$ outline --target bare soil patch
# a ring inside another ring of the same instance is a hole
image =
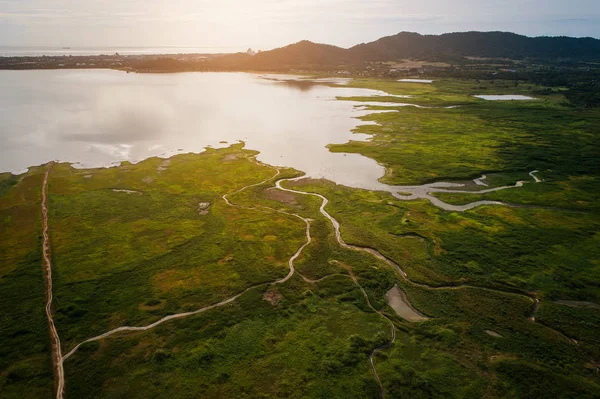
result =
[[[161,163],[157,169],[159,171],[164,171],[168,169],[168,165],[169,166],[171,161],[168,158]]]
[[[228,154],[223,158],[223,162],[229,162],[234,161],[238,159],[238,154]]]
[[[296,198],[293,194],[273,188],[270,188],[264,191],[266,199],[273,200],[293,205],[297,204]]]
[[[300,179],[298,180],[294,180],[294,185],[297,186],[302,186],[321,183],[325,183],[328,181],[325,179],[319,179],[311,178],[307,177],[307,178]]]
[[[164,300],[150,300],[143,303],[139,304],[138,308],[141,310],[150,311],[156,310],[164,308],[164,307],[166,303]]]
[[[141,192],[133,190],[121,189],[114,189],[111,191],[116,192],[117,192],[129,194],[142,194]]]
[[[388,305],[393,308],[396,313],[401,317],[405,319],[410,322],[418,322],[425,321],[430,318],[419,312],[411,306],[404,292],[395,284],[385,295]]]
[[[209,209],[211,205],[209,202],[200,202],[198,205],[198,211],[199,215],[203,216],[208,214],[209,213]]]
[[[276,305],[282,298],[282,296],[277,290],[277,289],[272,288],[265,292],[262,299],[268,302],[272,305]]]

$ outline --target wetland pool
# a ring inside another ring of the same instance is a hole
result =
[[[521,95],[474,95],[474,97],[485,100],[492,101],[522,101],[537,100],[537,99],[529,96]]]

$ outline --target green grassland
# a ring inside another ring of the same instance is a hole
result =
[[[276,168],[253,161],[255,153],[240,145],[109,168],[78,170],[67,164],[53,164],[48,185],[56,322],[65,353],[86,339],[123,325],[143,326],[171,314],[199,309],[245,291],[235,302],[193,316],[169,321],[144,332],[122,333],[82,345],[65,363],[67,398],[104,397],[213,397],[350,398],[380,397],[379,385],[369,365],[369,354],[390,339],[389,318],[395,324],[396,343],[376,353],[373,359],[387,398],[484,398],[599,398],[600,318],[597,307],[559,305],[556,300],[600,301],[600,249],[598,111],[573,108],[557,93],[529,102],[492,102],[474,99],[471,94],[531,94],[541,87],[504,81],[488,82],[441,80],[429,85],[367,79],[353,81],[352,85],[416,96],[410,100],[384,96],[377,99],[433,106],[461,105],[457,108],[400,108],[399,112],[376,114],[363,118],[380,124],[360,127],[357,131],[374,135],[371,141],[330,146],[333,151],[356,152],[374,158],[388,169],[383,181],[392,184],[415,184],[448,179],[465,181],[486,172],[489,187],[512,185],[519,179],[528,182],[522,187],[485,194],[435,193],[445,202],[461,204],[482,199],[499,200],[511,206],[483,206],[463,213],[443,211],[425,200],[401,201],[387,193],[354,189],[315,179],[282,183],[287,187],[328,197],[327,211],[341,223],[341,234],[347,243],[376,250],[399,265],[409,276],[408,281],[387,263],[367,253],[339,246],[332,225],[319,211],[321,199],[274,189]],[[0,303],[2,307],[0,333],[0,391],[3,397],[51,397],[52,382],[41,263],[40,191],[45,168],[33,168],[23,176],[0,174]],[[431,319],[420,323],[408,323],[387,306],[384,294],[397,283],[414,307]],[[297,274],[283,284],[270,284],[288,274],[288,259],[306,242],[305,223],[298,217],[310,219],[311,242],[294,263]],[[300,176],[300,172],[281,168],[277,179]],[[536,168],[544,182],[535,184],[528,173]],[[532,322],[533,295],[541,300]],[[311,284],[300,277],[322,280]],[[371,309],[359,287],[365,290]]]
[[[364,305],[364,300],[349,279],[337,278],[314,287],[295,279],[284,286],[259,288],[249,292],[234,304],[188,320],[182,320],[149,332],[111,339],[104,344],[85,347],[70,360],[68,394],[76,397],[84,395],[169,398],[175,393],[180,398],[213,397],[342,397],[357,398],[378,396],[378,387],[368,367],[367,356],[385,325],[376,314],[360,310],[357,306]],[[273,305],[262,298],[266,291],[275,291],[280,298]]]
[[[436,107],[459,105],[458,109],[401,107],[398,112],[374,114],[363,118],[380,124],[361,126],[355,131],[374,135],[373,140],[329,146],[332,151],[360,153],[376,160],[386,166],[388,171],[382,181],[389,184],[414,184],[440,180],[472,178],[482,172],[509,172],[552,169],[550,173],[558,179],[588,174],[596,177],[600,167],[598,162],[600,143],[597,130],[600,120],[600,112],[596,110],[572,108],[555,96],[541,96],[532,94],[536,86],[523,84],[513,87],[499,80],[492,87],[488,81],[485,89],[470,81],[443,80],[430,84],[409,84],[390,81],[374,81],[372,87],[394,94],[415,95],[412,99],[380,97],[376,101],[412,103]],[[527,94],[541,99],[537,101],[487,101],[474,98],[472,94]],[[348,99],[373,102],[372,97],[346,98]],[[355,83],[359,87],[369,86],[371,81],[366,80]],[[598,182],[594,178],[594,187],[598,188]]]
[[[2,173],[0,183],[0,335],[0,396],[4,398],[43,397],[51,397],[53,384],[50,363],[50,350],[46,316],[44,311],[45,297],[41,252],[40,199],[43,174],[38,171],[33,171],[24,176],[17,177]]]
[[[148,324],[168,314],[197,309],[234,295],[253,285],[283,277],[288,273],[287,261],[304,240],[303,222],[291,216],[229,206],[221,199],[222,195],[271,176],[275,173],[268,167],[258,165],[245,158],[254,154],[237,146],[227,151],[210,150],[200,155],[183,155],[171,159],[167,167],[160,158],[118,168],[78,171],[66,165],[59,165],[54,168],[50,182],[50,223],[53,227],[52,241],[56,281],[57,324],[67,349],[84,339],[123,325],[139,325]],[[207,210],[198,210],[198,203],[211,203]],[[114,191],[116,188],[136,191],[131,193]]]

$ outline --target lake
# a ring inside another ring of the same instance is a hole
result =
[[[276,77],[241,73],[131,74],[109,70],[36,70],[32,71],[0,71],[0,171],[18,171],[53,160],[73,162],[75,167],[92,167],[117,165],[124,160],[135,162],[154,156],[167,157],[177,153],[203,151],[205,146],[221,147],[242,140],[246,142],[246,147],[260,151],[259,160],[274,165],[293,167],[315,178],[322,177],[348,186],[371,189],[387,189],[376,180],[384,174],[384,168],[371,159],[355,154],[330,153],[326,144],[368,139],[366,135],[350,133],[362,121],[355,118],[372,112],[355,107],[358,103],[334,100],[336,96],[377,96],[384,93],[373,90],[336,87],[296,80],[278,81]]]
[[[518,101],[537,100],[537,99],[529,96],[521,95],[474,95],[474,97],[485,100],[492,101]]]

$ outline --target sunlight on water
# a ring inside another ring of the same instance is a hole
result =
[[[0,153],[0,171],[15,171],[52,160],[75,162],[77,167],[111,166],[125,160],[135,162],[153,156],[167,156],[183,152],[202,152],[205,146],[221,147],[243,139],[249,148],[261,151],[258,159],[273,165],[289,166],[303,171],[312,177],[323,177],[348,186],[376,189],[384,188],[377,180],[384,174],[384,169],[373,160],[357,154],[330,153],[326,144],[368,139],[366,135],[352,134],[351,130],[363,122],[354,118],[372,112],[358,109],[353,102],[335,100],[335,96],[370,96],[383,95],[379,91],[309,84],[283,82],[250,74],[233,73],[129,74],[111,70],[47,71],[0,71],[0,133],[3,143]]]

